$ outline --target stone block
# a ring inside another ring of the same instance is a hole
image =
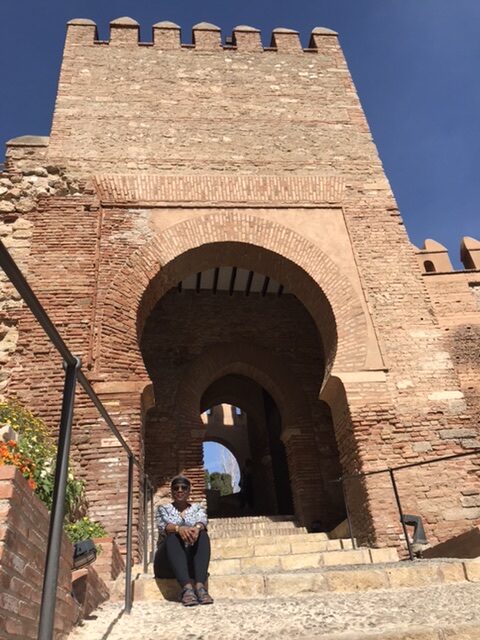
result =
[[[465,569],[463,563],[459,562],[455,562],[453,563],[443,563],[439,565],[439,570],[442,577],[442,581],[446,583],[452,583],[463,582],[466,580]]]
[[[323,563],[325,566],[344,565],[366,564],[370,563],[369,549],[355,549],[357,550],[337,551],[328,552],[322,555]]]
[[[441,583],[442,577],[437,564],[427,564],[413,563],[408,566],[397,566],[393,568],[389,568],[385,570],[389,579],[390,586],[395,588],[402,587],[407,587],[412,588]]]
[[[350,538],[340,539],[342,549],[348,550],[353,549],[353,544],[351,539]]]
[[[270,555],[272,556],[256,556],[248,558],[240,558],[240,565],[242,570],[256,570],[260,571],[273,569],[280,568],[280,556]]]
[[[399,561],[398,552],[395,548],[379,548],[377,549],[373,548],[369,549],[370,557],[372,563],[382,563],[397,562]]]
[[[281,567],[286,570],[292,570],[312,568],[318,567],[321,563],[322,554],[318,553],[307,553],[303,554],[297,554],[281,556],[280,561]]]
[[[467,560],[463,562],[464,570],[465,568],[465,574],[468,581],[473,582],[480,582],[480,560],[471,560]]]
[[[210,563],[210,569],[211,575],[223,575],[237,573],[241,570],[241,559],[219,559],[217,560],[212,560]]]
[[[327,550],[330,551],[337,550],[341,550],[342,548],[342,543],[340,539],[335,539],[331,540],[327,540]]]
[[[292,541],[290,544],[292,554],[293,553],[307,553],[327,551],[328,542],[320,540],[316,542],[303,541],[297,542]]]
[[[442,628],[441,633],[443,634],[438,636],[442,640],[478,640],[480,637],[480,626],[477,622],[477,624],[473,624],[463,625],[458,628]]]
[[[290,553],[290,543],[277,543],[275,544],[268,544],[256,545],[254,551],[254,555],[259,555],[263,556],[270,555],[282,555]]]
[[[255,547],[252,545],[247,545],[243,546],[234,546],[225,548],[220,550],[214,549],[212,556],[215,559],[240,558],[244,557],[248,557],[254,555],[254,551]]]
[[[212,576],[209,580],[209,590],[213,597],[222,597],[246,599],[258,597],[263,597],[265,593],[264,579],[262,575],[252,574],[248,575]]]
[[[325,574],[328,590],[338,592],[350,592],[364,590],[381,589],[388,588],[389,585],[387,573],[383,570],[373,569],[366,569],[362,570],[339,571],[329,571]]]
[[[273,574],[265,577],[266,596],[286,596],[291,597],[293,593],[295,596],[306,595],[310,595],[315,592],[324,591],[326,587],[324,576],[322,574],[304,573],[297,573],[287,574]]]

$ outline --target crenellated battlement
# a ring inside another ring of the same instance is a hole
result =
[[[191,49],[201,52],[211,52],[225,50],[253,53],[258,52],[276,52],[284,54],[293,54],[305,52],[314,53],[318,52],[338,35],[335,31],[324,27],[313,28],[307,47],[303,48],[298,31],[287,28],[277,28],[272,31],[268,46],[263,46],[261,31],[248,25],[240,25],[233,29],[233,33],[222,40],[222,32],[218,26],[205,22],[194,25],[190,43],[182,42],[181,27],[173,22],[162,21],[153,25],[151,42],[140,42],[140,24],[130,17],[121,17],[110,22],[110,37],[108,41],[99,40],[97,26],[93,20],[76,18],[68,22],[67,45],[128,46],[151,46],[166,50],[179,49]]]
[[[422,248],[415,248],[418,261],[420,267],[424,273],[449,273],[454,271],[448,252],[448,248],[433,239],[426,239]],[[480,270],[480,241],[471,237],[463,237],[460,247],[460,258],[465,270]]]

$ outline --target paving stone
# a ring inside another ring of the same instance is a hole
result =
[[[442,585],[412,589],[364,591],[353,593],[331,592],[324,591],[296,598],[295,588],[306,588],[297,583],[294,577],[275,579],[267,577],[267,588],[271,595],[261,600],[223,600],[218,598],[213,606],[186,609],[176,602],[143,602],[134,604],[131,615],[121,615],[121,604],[107,603],[71,634],[69,640],[199,640],[268,640],[274,639],[325,640],[478,640],[480,636],[480,585],[471,583],[459,585]]]

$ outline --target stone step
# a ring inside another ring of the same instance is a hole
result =
[[[255,573],[267,571],[287,571],[309,569],[315,569],[319,567],[370,564],[381,562],[386,563],[399,561],[397,549],[372,549],[364,548],[353,550],[293,553],[287,550],[288,545],[278,550],[279,545],[262,545],[258,550],[253,547],[240,550],[246,555],[236,556],[231,558],[219,557],[213,559],[210,564],[210,572],[212,576],[236,574]],[[265,550],[266,555],[252,555],[252,550],[259,552]]]
[[[212,540],[212,549],[222,551],[253,545],[257,546],[281,544],[289,543],[297,553],[302,547],[302,545],[307,545],[314,544],[318,546],[314,549],[320,551],[346,549],[352,549],[352,541],[349,539],[343,539],[329,540],[325,533],[307,533],[303,534],[287,534],[267,536],[244,536],[221,538],[216,538]]]
[[[293,526],[288,527],[282,526],[283,527],[259,525],[245,525],[241,527],[230,528],[226,527],[218,528],[211,528],[209,525],[209,533],[211,538],[227,538],[247,536],[255,536],[259,537],[281,535],[301,535],[309,533],[306,528]]]
[[[245,516],[221,517],[214,517],[209,519],[209,524],[223,524],[238,523],[265,522],[269,523],[274,522],[294,522],[296,518],[294,515],[265,515],[261,516]]]
[[[221,522],[216,523],[209,520],[209,528],[212,530],[230,530],[257,529],[261,530],[274,528],[279,529],[293,529],[302,528],[296,522],[292,521],[264,522],[258,522],[254,521],[250,522],[233,522],[229,523]]]
[[[212,575],[209,579],[209,590],[216,599],[259,599],[283,596],[291,596],[300,597],[329,592],[349,592],[406,588],[439,585],[446,585],[480,581],[480,563],[473,560],[462,561],[458,560],[428,560],[423,561],[387,563],[379,565],[336,566],[294,571],[275,571],[259,573],[242,573],[223,575]],[[178,597],[179,590],[178,583],[174,580],[156,580],[149,575],[140,574],[134,582],[133,589],[135,601],[174,599]]]
[[[209,525],[214,528],[223,527],[237,527],[262,525],[271,526],[296,526],[296,518],[293,516],[241,516],[237,517],[213,518],[209,518]]]
[[[214,597],[229,599],[253,599],[295,595],[295,597],[307,596],[314,593],[367,591],[379,589],[394,589],[480,581],[480,562],[473,560],[417,560],[375,565],[337,566],[295,571],[280,571],[218,575],[211,575],[209,579],[209,589]],[[139,574],[134,582],[134,600],[170,600],[178,597],[179,588],[176,580],[155,580],[151,575]]]

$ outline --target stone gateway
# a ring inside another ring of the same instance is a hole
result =
[[[112,21],[109,41],[98,41],[95,23],[84,19],[69,22],[50,137],[25,136],[8,141],[6,167],[0,178],[0,234],[87,375],[127,441],[154,481],[157,501],[168,500],[169,479],[180,472],[192,479],[194,500],[205,498],[202,445],[207,438],[223,443],[244,463],[249,459],[257,515],[293,515],[307,530],[330,531],[346,518],[344,495],[336,479],[342,476],[465,452],[480,446],[480,241],[465,237],[461,250],[464,271],[453,270],[445,247],[429,239],[421,250],[410,243],[335,33],[325,28],[314,29],[306,49],[293,29],[274,29],[270,46],[264,48],[259,30],[239,25],[224,45],[219,28],[204,22],[193,27],[192,43],[182,43],[179,26],[165,21],[153,26],[152,42],[139,42],[139,25],[129,17]],[[14,396],[53,425],[59,424],[62,366],[35,320],[2,278],[1,393]],[[479,458],[472,456],[397,472],[404,512],[421,516],[430,543],[441,542],[480,523]],[[87,399],[78,392],[72,452],[79,475],[86,480],[91,513],[124,543],[127,460]],[[388,473],[346,480],[345,493],[357,538],[376,546],[401,546],[402,534]],[[228,406],[239,408],[216,425],[215,417]],[[141,513],[137,505],[134,518],[140,527]]]

